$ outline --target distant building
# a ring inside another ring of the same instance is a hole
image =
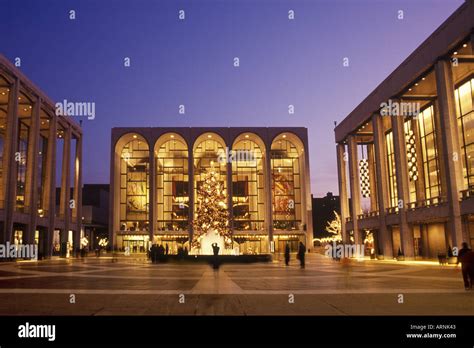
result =
[[[109,184],[85,184],[83,187],[83,204],[82,208],[83,216],[82,224],[84,229],[84,236],[89,240],[89,250],[94,250],[98,245],[98,241],[102,238],[108,238],[109,212]]]
[[[313,219],[313,232],[314,238],[319,238],[328,236],[328,234],[325,230],[328,222],[333,220],[335,218],[334,211],[336,211],[339,215],[340,211],[340,203],[339,196],[334,196],[332,192],[328,192],[325,197],[312,197],[312,203],[313,211],[312,209]]]

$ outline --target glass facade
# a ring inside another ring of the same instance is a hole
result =
[[[178,135],[172,134],[167,134],[165,142],[161,144],[155,152],[156,158],[156,181],[157,203],[157,229],[160,231],[173,231],[186,230],[188,226],[189,204],[189,186],[188,163],[188,149],[186,143]]]
[[[410,138],[413,133],[412,121],[411,117],[410,119],[407,119],[404,123],[404,131],[407,149],[407,155],[408,165],[410,166],[410,162],[412,159],[413,154],[409,153],[408,148],[410,146],[411,146],[410,142]],[[416,180],[414,180],[414,177],[409,175],[409,179],[408,183],[409,189],[409,202],[416,202],[417,200],[417,189]]]
[[[216,171],[216,177],[223,187],[227,189],[227,163],[224,161],[219,161],[219,157],[225,152],[225,143],[218,135],[214,134],[206,133],[198,139],[193,151],[194,161],[194,201],[197,202],[197,191],[204,179],[207,172],[213,167]],[[195,212],[198,206],[195,203]]]
[[[460,137],[461,148],[462,152],[463,174],[465,187],[466,187],[472,190],[474,187],[474,111],[473,107],[474,89],[474,77],[468,81],[464,83],[455,90],[456,112]]]
[[[391,131],[385,134],[386,140],[387,167],[388,174],[389,192],[389,199],[390,197],[389,203],[391,208],[398,207],[398,198],[396,176],[395,156],[394,149],[393,136],[393,132]]]
[[[120,229],[126,231],[148,231],[149,207],[149,149],[147,143],[142,139],[138,139],[134,136],[135,139],[129,142],[122,148],[120,162]]]
[[[434,109],[432,105],[430,105],[421,112],[418,118],[419,134],[422,152],[423,170],[425,190],[425,195],[426,199],[430,199],[441,196],[441,188],[439,172],[439,166],[436,133],[434,118]]]
[[[5,198],[4,185],[3,183],[4,179],[4,170],[6,170],[6,165],[3,163],[4,159],[5,144],[6,138],[7,125],[8,105],[9,98],[10,94],[10,90],[9,85],[6,80],[4,80],[0,75],[0,208],[4,208],[4,202]]]
[[[301,170],[300,155],[298,150],[292,142],[288,140],[281,139],[273,142],[271,149],[271,164],[272,186],[273,224],[274,230],[299,230],[301,227],[302,216],[301,205]]]
[[[18,124],[17,153],[20,157],[15,159],[17,166],[17,176],[16,199],[16,209],[24,213],[25,209],[26,177],[28,156],[29,137],[32,113],[32,102],[25,94],[21,93],[18,102]]]
[[[236,158],[232,163],[232,190],[233,226],[236,231],[250,230],[263,230],[265,217],[265,208],[264,203],[265,199],[264,186],[264,167],[262,151],[258,144],[252,140],[244,139],[236,142],[233,148],[233,152]]]

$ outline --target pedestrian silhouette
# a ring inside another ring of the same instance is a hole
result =
[[[300,266],[302,269],[305,268],[305,254],[306,250],[305,245],[301,242],[299,243],[298,254],[298,259],[300,262]]]
[[[462,275],[464,283],[465,290],[472,290],[474,283],[474,252],[471,250],[466,242],[462,242],[462,248],[459,250],[457,264],[461,263]]]
[[[286,266],[289,266],[290,256],[290,248],[288,243],[286,243],[284,255],[285,261]]]
[[[219,267],[219,263],[218,256],[220,248],[219,247],[217,243],[214,243],[210,246],[212,246],[214,258],[213,256],[213,267],[214,269],[218,269]]]

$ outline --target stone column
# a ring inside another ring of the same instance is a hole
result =
[[[153,235],[156,229],[156,186],[156,166],[155,157],[154,144],[150,144],[149,147],[149,240],[153,243]]]
[[[311,184],[310,176],[309,155],[309,150],[306,145],[302,156],[304,161],[304,172],[300,173],[304,176],[299,177],[303,180],[304,196],[304,202],[302,202],[302,213],[306,218],[305,224],[306,226],[305,235],[306,233],[306,248],[308,251],[312,251],[314,247],[313,244],[313,237],[314,239],[313,230],[312,207]],[[307,138],[305,143],[308,144]]]
[[[360,196],[360,187],[359,168],[358,159],[357,144],[356,139],[354,135],[350,135],[348,138],[349,162],[349,172],[351,195],[352,219],[354,235],[355,244],[362,244],[362,237],[358,225],[358,215],[361,211]]]
[[[4,199],[5,219],[3,237],[3,241],[13,241],[13,215],[16,204],[16,194],[17,168],[18,164],[15,160],[15,154],[18,148],[18,102],[20,81],[17,77],[10,89],[8,105],[7,126],[4,153],[3,159],[4,169],[3,173],[4,177],[3,183],[4,185]],[[11,170],[5,170],[9,168]]]
[[[436,144],[438,152],[439,177],[441,188],[440,196],[446,199],[448,194],[446,174],[446,165],[442,163],[442,162],[445,157],[445,151],[443,143],[444,135],[443,126],[440,115],[439,110],[438,101],[435,101],[433,106],[434,112],[433,116],[434,118],[435,129],[436,139]],[[459,153],[461,153],[460,150],[459,148]],[[461,156],[458,158],[462,158]]]
[[[62,168],[61,187],[60,210],[60,216],[64,221],[64,229],[61,234],[61,244],[68,242],[68,238],[70,226],[70,192],[70,187],[71,183],[70,176],[70,162],[71,140],[71,129],[69,125],[64,133],[64,139],[62,159]]]
[[[57,135],[57,118],[54,114],[50,119],[49,124],[48,143],[45,176],[45,185],[43,193],[43,208],[49,221],[48,231],[45,237],[45,256],[48,257],[52,255],[52,244],[55,227],[56,209],[56,157]]]
[[[195,199],[194,194],[194,161],[193,150],[192,146],[188,148],[188,189],[189,193],[188,214],[188,228],[190,248],[191,248],[191,244],[193,236],[193,225],[192,225],[194,218],[194,203]]]
[[[82,134],[78,134],[76,141],[76,148],[74,168],[75,168],[74,196],[75,206],[75,221],[77,230],[74,239],[74,243],[76,248],[80,248],[80,238],[82,226]]]
[[[230,163],[226,158],[226,173],[227,197],[227,201],[229,216],[230,221],[229,222],[232,234],[233,234],[234,230],[233,217],[233,200],[232,179],[232,163]]]
[[[407,205],[409,201],[408,164],[406,154],[406,143],[404,127],[404,118],[401,114],[396,116],[391,116],[396,171],[397,193],[399,202],[398,206],[399,224],[401,242],[402,250],[406,259],[414,259],[414,247],[413,232],[411,226],[408,224],[406,215]],[[401,102],[399,99],[397,102]]]
[[[464,182],[462,174],[462,157],[455,109],[454,90],[454,86],[451,66],[449,61],[445,60],[441,60],[436,63],[435,69],[440,119],[443,132],[443,153],[444,157],[440,159],[445,168],[447,188],[447,199],[449,203],[449,212],[450,216],[447,223],[448,232],[451,236],[453,243],[452,247],[456,247],[460,248],[463,241],[467,239],[463,234],[462,227],[460,203],[460,192],[464,187]]]
[[[385,257],[389,258],[393,258],[393,252],[392,239],[390,235],[390,232],[387,227],[385,218],[389,200],[388,188],[389,186],[387,172],[387,168],[386,143],[382,117],[375,113],[372,117],[372,123],[374,138],[374,145],[375,167],[377,179],[376,181],[377,185],[377,193],[379,216],[379,228],[378,235],[380,240],[378,244]]]
[[[266,224],[268,231],[268,238],[269,252],[271,252],[271,244],[273,241],[273,206],[272,197],[273,199],[272,193],[273,189],[272,188],[272,179],[271,156],[271,144],[265,144],[265,151],[264,155],[265,165],[265,174],[264,178],[265,182],[265,198]]]
[[[347,190],[347,181],[346,170],[347,154],[345,151],[345,145],[341,143],[336,145],[337,159],[338,181],[339,194],[340,198],[340,206],[341,232],[343,243],[348,243],[349,239],[346,228],[346,218],[349,217],[348,197]]]
[[[32,112],[31,124],[28,139],[27,167],[26,170],[25,197],[25,209],[28,214],[29,212],[29,223],[26,231],[26,235],[23,239],[25,244],[32,244],[34,241],[35,231],[36,231],[38,192],[38,154],[40,126],[40,116],[41,104],[42,102],[40,98],[36,98]]]

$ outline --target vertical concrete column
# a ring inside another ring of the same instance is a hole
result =
[[[229,220],[232,236],[234,231],[233,212],[233,200],[232,179],[232,163],[229,162],[226,157],[226,173],[227,197],[227,201],[229,216],[230,222]]]
[[[38,167],[38,152],[39,142],[40,122],[41,98],[36,98],[33,106],[31,124],[28,139],[28,146],[25,191],[25,204],[26,210],[29,214],[29,223],[27,228],[26,235],[23,239],[25,244],[33,244],[36,229],[38,192],[38,177],[37,173]]]
[[[340,198],[340,204],[341,232],[343,243],[348,243],[349,239],[346,228],[346,219],[349,215],[348,197],[347,190],[346,164],[347,160],[347,154],[345,150],[345,146],[342,142],[336,145],[337,159],[338,181],[339,194]]]
[[[358,215],[361,211],[360,196],[360,183],[358,163],[358,159],[357,144],[356,139],[354,135],[350,135],[348,138],[349,166],[349,172],[351,195],[352,219],[354,235],[355,244],[362,244],[362,237],[358,225]]]
[[[75,170],[74,194],[75,208],[75,221],[77,230],[74,236],[74,243],[76,248],[80,248],[80,238],[82,227],[82,141],[82,134],[78,134],[76,141],[76,149],[74,166]]]
[[[57,129],[57,116],[53,115],[49,120],[49,127],[48,140],[47,155],[45,175],[45,182],[43,204],[43,209],[47,214],[49,222],[48,230],[45,239],[45,256],[48,257],[52,255],[52,244],[55,227],[56,209],[56,163]]]
[[[265,159],[265,174],[264,178],[265,182],[265,205],[266,217],[268,233],[268,242],[269,252],[271,252],[271,245],[273,242],[273,204],[272,200],[273,196],[272,179],[271,156],[271,144],[266,143],[265,146],[264,161]]]
[[[375,171],[374,150],[374,145],[372,144],[368,144],[367,147],[367,153],[368,169],[370,193],[370,203],[371,211],[373,212],[378,210],[377,202],[376,177]]]
[[[190,246],[191,248],[191,244],[193,236],[193,231],[194,209],[194,204],[195,200],[194,193],[194,163],[193,148],[191,144],[188,149],[188,188],[189,193],[188,214],[188,229]]]
[[[414,259],[414,247],[413,232],[411,226],[408,224],[406,215],[407,205],[409,201],[408,166],[406,154],[406,143],[404,127],[404,118],[401,114],[397,116],[391,116],[392,129],[393,135],[394,151],[396,166],[396,173],[397,191],[399,202],[399,209],[398,213],[399,217],[399,226],[402,250],[406,259]]]
[[[447,197],[449,204],[449,212],[450,216],[447,223],[448,231],[454,244],[451,246],[460,248],[463,241],[468,239],[463,236],[460,203],[460,192],[464,187],[462,172],[462,159],[455,108],[454,91],[454,86],[451,66],[449,61],[445,60],[441,60],[436,63],[435,68],[436,79],[440,119],[443,131],[443,140],[442,138],[444,156],[441,160],[445,167],[447,190]]]
[[[155,156],[154,143],[149,145],[149,238],[150,242],[153,242],[153,236],[156,229],[156,208],[157,210],[156,203],[157,199],[156,194],[157,196],[156,183],[156,165]]]
[[[304,201],[302,205],[303,213],[306,218],[305,224],[306,228],[305,232],[306,236],[306,248],[309,252],[313,250],[313,237],[314,239],[313,230],[312,208],[311,185],[310,171],[309,160],[309,151],[308,146],[305,146],[303,155],[304,164],[303,168],[304,170],[303,175],[300,180],[304,180]],[[306,140],[305,144],[308,144],[307,138]]]
[[[17,77],[10,88],[8,105],[7,126],[4,153],[4,169],[3,173],[4,177],[4,197],[5,219],[3,235],[3,241],[12,241],[13,237],[13,215],[16,204],[16,191],[17,169],[17,163],[15,160],[15,154],[18,148],[18,102],[20,81]]]
[[[434,115],[434,120],[435,128],[436,142],[435,146],[437,147],[438,155],[439,172],[439,176],[441,187],[440,197],[441,195],[446,201],[448,193],[446,170],[446,166],[443,162],[445,157],[445,151],[443,143],[444,133],[440,115],[438,101],[433,103]],[[461,158],[460,163],[462,160],[462,156],[458,157]],[[461,153],[460,150],[459,148],[459,153]],[[462,162],[460,166],[462,167]],[[461,172],[462,174],[462,168]]]
[[[70,162],[71,140],[71,129],[68,125],[64,133],[64,139],[62,159],[62,166],[61,187],[60,210],[60,217],[62,217],[64,221],[64,229],[61,234],[61,243],[68,242],[68,238],[70,226],[70,211],[71,213],[70,204],[70,187],[71,183],[70,176]]]
[[[379,213],[379,229],[378,233],[379,239],[378,244],[385,257],[389,258],[393,258],[393,252],[392,239],[386,224],[386,210],[389,206],[388,201],[389,203],[387,172],[387,167],[386,144],[383,123],[383,118],[377,114],[372,115],[372,122],[374,143],[375,166],[377,177],[377,194]]]

